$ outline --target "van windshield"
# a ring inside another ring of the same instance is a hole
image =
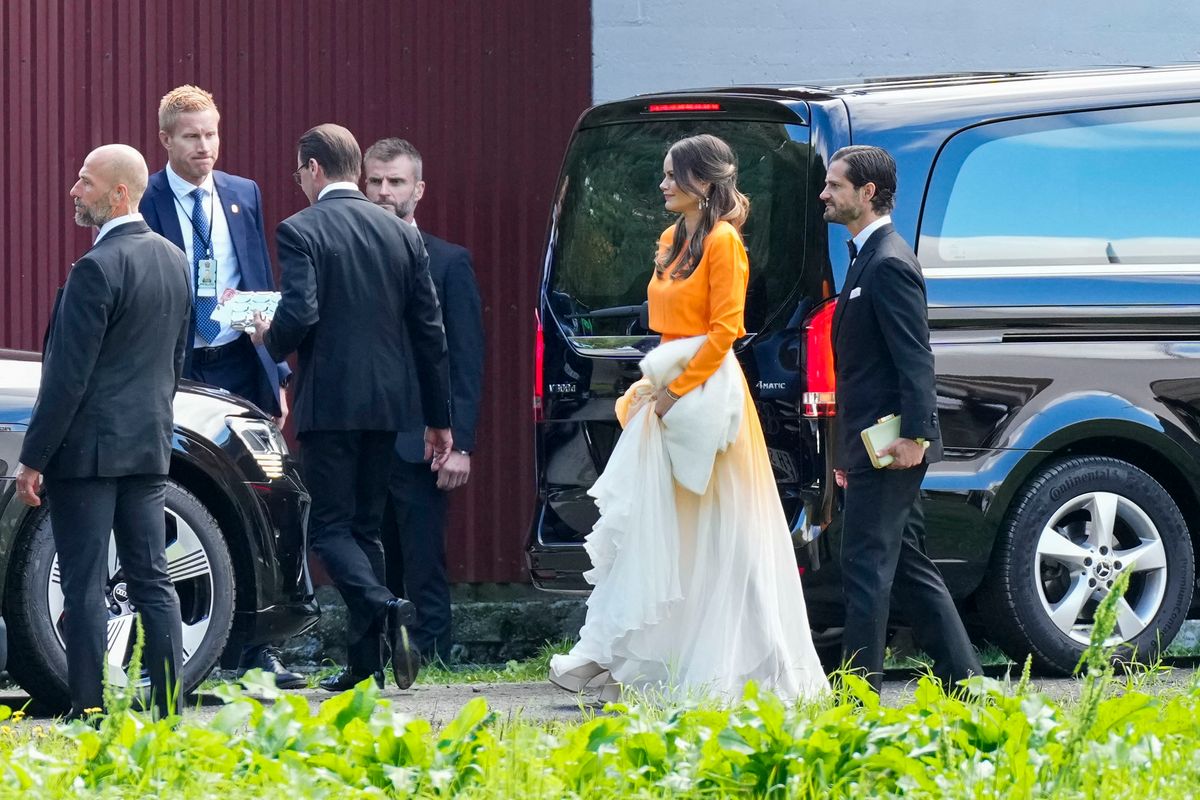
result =
[[[691,119],[616,124],[580,131],[573,140],[556,195],[558,208],[552,224],[547,298],[558,323],[568,335],[605,337],[638,336],[647,333],[638,323],[659,236],[676,218],[664,209],[659,187],[663,159],[671,142],[704,132],[721,137],[733,147],[739,162],[739,188],[750,197],[751,211],[743,233],[748,249],[751,272],[745,323],[748,332],[755,333],[785,305],[796,285],[803,259],[806,211],[821,189],[810,185],[811,161],[808,127],[769,122],[695,120]]]

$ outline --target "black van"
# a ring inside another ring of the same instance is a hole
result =
[[[824,223],[819,195],[830,155],[845,144],[873,144],[889,149],[900,166],[895,227],[915,247],[926,274],[946,458],[925,479],[928,548],[975,629],[1020,661],[1029,653],[1044,671],[1070,671],[1090,634],[1093,610],[1121,571],[1133,573],[1118,615],[1117,638],[1143,658],[1166,646],[1194,608],[1194,552],[1200,532],[1200,210],[1200,65],[1057,72],[961,74],[815,85],[742,87],[642,96],[595,107],[582,114],[567,150],[550,222],[537,319],[534,401],[538,502],[527,555],[534,584],[550,591],[586,591],[583,542],[598,514],[586,492],[603,468],[619,432],[612,403],[638,376],[637,361],[658,342],[642,311],[657,236],[670,222],[657,189],[665,149],[680,137],[708,131],[727,140],[740,158],[740,185],[753,202],[745,234],[751,265],[744,338],[735,346],[756,400],[804,579],[811,624],[819,644],[835,649],[842,617],[837,555],[842,544],[838,494],[827,453],[837,408],[828,335],[833,306],[848,265],[844,229]]]

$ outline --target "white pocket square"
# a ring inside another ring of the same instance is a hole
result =
[[[850,293],[848,299],[853,299],[861,295],[861,287],[855,287]]]

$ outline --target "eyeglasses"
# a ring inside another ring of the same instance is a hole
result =
[[[297,185],[302,185],[301,172],[304,167],[302,166],[296,169],[292,174],[293,179]]]

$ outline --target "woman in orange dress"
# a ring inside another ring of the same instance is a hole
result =
[[[617,402],[617,416],[625,428],[605,471],[592,490],[602,515],[585,543],[594,567],[585,576],[594,587],[578,645],[551,661],[550,681],[568,690],[600,689],[603,699],[617,698],[621,686],[667,690],[683,689],[737,698],[748,680],[791,700],[822,694],[829,686],[812,642],[792,544],[758,417],[731,346],[744,334],[743,316],[749,266],[740,231],[749,211],[749,200],[736,189],[736,157],[725,142],[709,134],[676,141],[664,158],[662,189],[665,207],[680,218],[662,234],[648,291],[650,327],[661,334],[661,345],[643,361],[644,378]],[[691,458],[689,438],[714,422],[719,443],[710,462]],[[680,367],[664,371],[659,355],[669,351]],[[680,477],[698,466],[704,471],[699,481]]]

